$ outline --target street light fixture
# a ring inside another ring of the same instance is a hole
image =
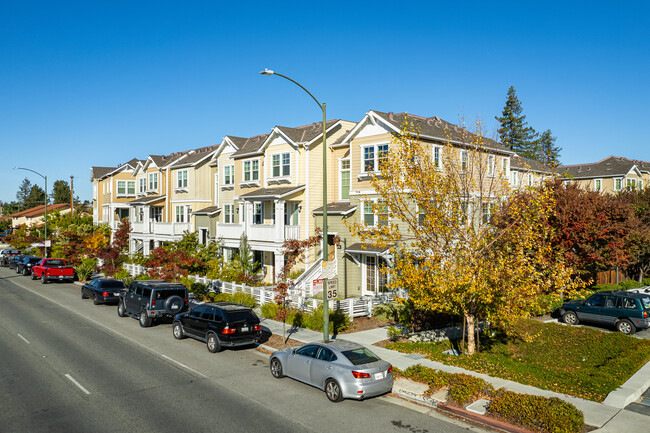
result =
[[[18,167],[14,167],[14,170],[24,170],[29,171],[36,174],[40,176],[44,179],[45,185],[45,201],[44,222],[44,258],[47,258],[47,176],[40,173],[34,170],[27,168]]]
[[[326,136],[326,103],[318,101],[304,86],[292,79],[284,75],[265,68],[260,74],[269,76],[276,75],[291,81],[302,89],[312,97],[322,111],[323,115],[323,120],[322,124],[323,132],[323,177],[322,181],[323,187],[323,220],[322,261],[324,265],[328,260],[328,234],[327,211],[327,159]],[[323,278],[323,338],[324,342],[329,342],[329,320],[327,292],[327,278]]]

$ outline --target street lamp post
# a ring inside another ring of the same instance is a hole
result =
[[[15,170],[24,170],[32,172],[40,176],[44,179],[45,185],[45,194],[44,227],[44,258],[47,258],[47,176],[40,173],[34,170],[27,168],[18,167],[14,167]]]
[[[291,81],[305,91],[317,104],[322,111],[323,115],[323,120],[322,124],[323,132],[323,177],[322,181],[323,187],[323,221],[322,234],[323,238],[322,243],[322,263],[328,262],[328,234],[327,211],[327,160],[326,137],[326,102],[321,103],[314,97],[315,96],[299,83],[292,79],[282,74],[273,71],[273,70],[266,69],[259,73],[263,75],[276,75]],[[329,320],[327,292],[327,278],[323,278],[323,338],[324,342],[329,342]]]

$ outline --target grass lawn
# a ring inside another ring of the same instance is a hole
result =
[[[423,354],[429,359],[540,388],[595,401],[602,401],[612,391],[621,385],[650,359],[650,340],[638,339],[615,332],[608,333],[586,328],[564,326],[557,324],[525,319],[518,324],[520,331],[533,336],[530,342],[514,338],[507,338],[501,334],[489,337],[482,336],[480,352],[471,357],[465,355],[457,356],[446,355],[441,352],[451,348],[450,342],[430,343],[397,342],[389,344],[387,348],[402,352]]]

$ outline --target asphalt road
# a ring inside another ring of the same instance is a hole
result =
[[[115,306],[94,306],[90,300],[80,300],[80,287],[70,284],[40,284],[5,268],[0,270],[0,432],[356,432],[402,432],[409,433],[479,431],[483,430],[388,396],[361,401],[329,402],[323,392],[287,378],[278,380],[269,375],[266,357],[253,349],[226,350],[217,354],[208,353],[203,343],[188,339],[177,341],[172,337],[170,324],[159,324],[151,328],[141,328],[136,320],[117,317]]]

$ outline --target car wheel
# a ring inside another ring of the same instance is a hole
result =
[[[97,295],[98,294],[93,294],[93,303],[94,305],[98,305],[101,304],[101,303]]]
[[[141,327],[150,327],[152,323],[152,319],[147,314],[146,310],[143,309],[140,314],[139,321]]]
[[[32,280],[36,280],[37,277],[36,276],[32,271],[31,278]]]
[[[42,274],[41,281],[42,284],[47,284],[47,278],[45,274]]]
[[[635,326],[628,320],[624,319],[617,322],[616,327],[618,331],[624,334],[629,335],[633,334],[636,330]]]
[[[272,358],[270,362],[270,369],[273,376],[274,377],[278,379],[284,377],[283,372],[282,365],[278,358]]]
[[[83,287],[81,290],[81,299],[88,299],[88,297],[84,292]]]
[[[117,312],[118,316],[121,317],[125,317],[126,315],[124,302],[123,301],[119,301],[118,303]]]
[[[179,322],[174,322],[173,325],[172,329],[174,338],[178,340],[182,339],[185,337],[184,332],[182,326]]]
[[[218,338],[216,334],[212,333],[210,333],[207,338],[206,344],[207,346],[208,351],[212,353],[216,353],[220,351],[221,349],[221,345]]]
[[[24,276],[28,276],[29,274],[29,270],[28,272],[27,268],[23,268],[22,273]]]
[[[567,311],[562,315],[563,322],[572,325],[576,325],[580,322],[575,312],[571,311]]]
[[[15,269],[15,270],[17,274],[20,274],[21,272],[17,266]]]
[[[336,380],[332,379],[328,379],[325,385],[325,391],[327,396],[330,401],[335,402],[339,402],[343,400],[342,392],[340,386]]]

